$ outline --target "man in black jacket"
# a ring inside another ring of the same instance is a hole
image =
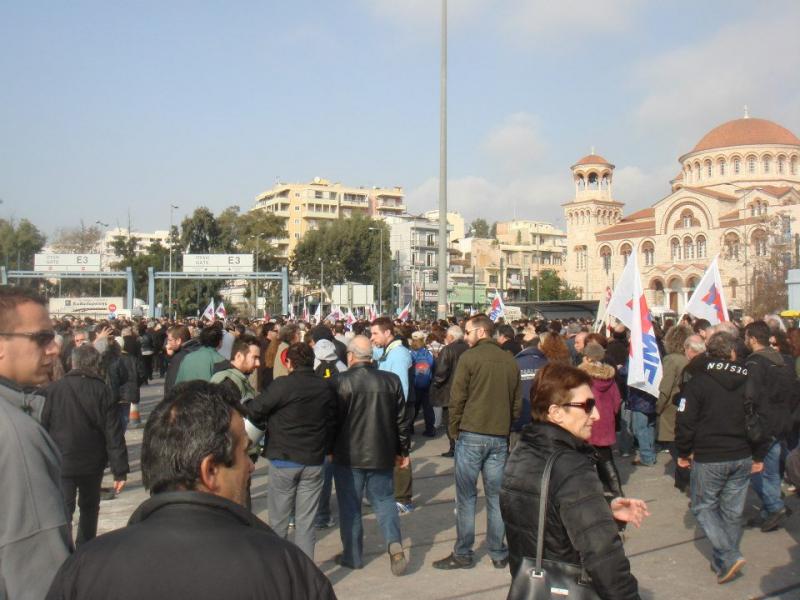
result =
[[[277,536],[268,526],[243,507],[247,483],[254,466],[247,454],[249,444],[239,406],[218,385],[198,380],[179,385],[154,409],[145,428],[142,449],[143,484],[153,495],[134,512],[127,527],[100,536],[77,551],[60,569],[49,591],[48,599],[104,599],[112,596],[120,600],[174,598],[224,598],[228,600],[266,598],[286,600],[335,599],[330,582],[297,547]]]
[[[168,361],[164,384],[164,392],[165,396],[169,393],[174,386],[181,363],[188,354],[201,347],[199,340],[191,338],[188,327],[184,325],[176,325],[168,329],[165,347],[165,354]]]
[[[681,391],[677,411],[675,440],[678,453],[677,464],[683,468],[691,468],[691,509],[712,545],[712,567],[717,574],[718,583],[723,584],[733,579],[746,562],[739,549],[742,527],[741,520],[751,473],[760,472],[765,448],[752,448],[747,438],[745,423],[745,385],[748,377],[746,367],[735,359],[735,338],[726,332],[717,332],[708,339],[706,354],[702,359],[703,370],[695,374]]]
[[[451,384],[460,356],[470,347],[464,340],[464,331],[457,325],[452,325],[447,330],[445,338],[445,345],[436,360],[434,376],[431,385],[431,404],[435,407],[442,407],[443,411],[441,420],[445,427],[450,444],[449,450],[441,455],[445,457],[454,458],[455,439],[450,436],[447,424],[449,420],[448,410]]]
[[[291,515],[295,515],[295,544],[313,560],[316,539],[314,521],[323,485],[323,467],[326,455],[331,454],[336,430],[336,403],[333,389],[328,382],[315,374],[313,369],[314,353],[306,343],[291,344],[287,352],[288,376],[276,379],[266,390],[246,406],[255,423],[266,422],[266,427],[258,426],[269,431],[266,454],[270,462],[270,474],[267,493],[269,522],[277,534],[286,538]]]
[[[401,576],[406,570],[406,559],[402,548],[399,518],[394,498],[393,467],[408,468],[410,441],[406,424],[406,402],[399,377],[393,373],[376,369],[372,363],[372,348],[369,339],[363,336],[355,336],[348,346],[348,371],[340,374],[337,383],[337,433],[334,449],[334,473],[340,516],[340,532],[344,552],[336,558],[341,566],[353,569],[363,568],[363,533],[361,515],[362,499],[365,491],[374,510],[389,553],[392,573]]]
[[[779,528],[788,516],[788,511],[781,497],[781,483],[780,466],[781,446],[792,429],[792,413],[795,407],[797,381],[793,370],[785,364],[781,354],[769,346],[770,328],[764,321],[756,321],[745,327],[744,342],[751,352],[745,363],[748,371],[745,393],[748,400],[754,404],[766,427],[766,434],[773,439],[764,458],[764,470],[752,477],[752,486],[760,498],[762,507],[759,523],[762,531],[767,532]]]
[[[47,396],[41,423],[56,443],[63,456],[61,486],[70,520],[74,513],[77,496],[80,515],[76,545],[80,546],[96,536],[102,478],[105,467],[109,462],[114,479],[114,491],[117,495],[124,486],[129,468],[127,451],[122,424],[119,418],[117,405],[108,386],[99,374],[100,353],[92,346],[87,344],[74,348],[71,358],[73,368],[64,378],[51,384],[46,390]]]

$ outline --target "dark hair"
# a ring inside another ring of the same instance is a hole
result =
[[[314,354],[310,346],[301,342],[293,344],[288,348],[287,355],[287,360],[290,360],[294,368],[301,366],[311,367],[314,363]]]
[[[47,301],[41,296],[32,290],[6,285],[0,285],[0,331],[5,332],[12,332],[17,322],[17,307],[27,303],[34,303],[43,307],[47,307]]]
[[[280,341],[288,344],[292,343],[295,336],[300,329],[298,325],[293,323],[283,325],[279,331],[278,337]]]
[[[137,356],[140,355],[140,347],[137,340],[136,336],[132,335],[128,335],[123,337],[123,341],[122,348],[124,352],[133,356]]]
[[[537,421],[546,421],[550,405],[565,405],[570,401],[572,390],[585,384],[591,387],[592,379],[587,372],[569,365],[558,363],[548,363],[538,372],[536,377],[537,385],[531,389],[531,402],[532,420]]]
[[[200,344],[205,347],[218,348],[223,338],[223,328],[219,325],[211,325],[200,330],[199,338]]]
[[[693,325],[693,331],[698,334],[703,331],[711,327],[711,323],[707,320],[702,318],[698,318]]]
[[[475,327],[484,329],[487,336],[491,337],[494,332],[494,324],[488,316],[484,314],[480,313],[471,317],[467,320],[467,324],[468,323],[472,322]]]
[[[334,335],[328,327],[324,325],[317,325],[311,329],[309,333],[311,338],[315,343],[321,340],[326,340],[333,341]]]
[[[513,326],[504,324],[499,327],[497,331],[498,335],[501,335],[509,339],[515,339],[515,332]]]
[[[248,334],[243,334],[236,338],[232,346],[231,355],[231,359],[235,358],[237,354],[241,353],[245,356],[249,351],[250,346],[256,346],[260,348],[260,342],[255,336]]]
[[[731,360],[731,351],[735,350],[736,346],[736,339],[732,334],[723,331],[719,331],[711,335],[706,342],[706,353],[711,358],[727,360]]]
[[[392,331],[393,333],[394,327],[392,321],[387,317],[379,317],[371,322],[371,327],[378,326],[381,331]]]
[[[771,336],[775,338],[775,345],[779,353],[783,354],[792,355],[793,353],[792,346],[789,340],[787,333],[779,329],[772,331]]]
[[[71,355],[72,368],[78,370],[99,376],[100,372],[100,367],[101,355],[93,345],[87,343],[73,348]]]
[[[692,333],[692,329],[684,325],[678,325],[670,328],[664,337],[664,347],[667,354],[684,354],[684,343]]]
[[[550,363],[559,362],[566,364],[570,364],[570,358],[569,349],[564,340],[560,335],[555,333],[552,330],[541,336],[538,348],[543,353]]]
[[[764,321],[760,320],[749,324],[745,328],[745,335],[755,339],[761,346],[769,346],[769,339],[771,332],[768,325]]]
[[[608,339],[602,333],[596,332],[591,332],[586,335],[585,341],[585,345],[592,342],[597,343],[606,349],[608,343]]]
[[[189,330],[187,326],[183,325],[176,325],[168,328],[168,335],[174,339],[180,339],[183,343],[188,342],[191,338]]]
[[[235,439],[231,427],[231,420],[234,412],[242,413],[239,404],[225,392],[222,386],[198,380],[177,384],[156,407],[149,417],[144,430],[141,458],[143,485],[152,495],[167,491],[195,490],[200,474],[200,466],[204,458],[210,455],[215,464],[231,467],[235,461]]]

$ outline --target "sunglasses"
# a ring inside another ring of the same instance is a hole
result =
[[[42,330],[42,331],[26,333],[20,333],[12,332],[6,333],[0,332],[0,336],[11,337],[25,337],[37,344],[40,348],[44,348],[50,345],[55,340],[55,332],[51,330]]]
[[[596,405],[596,400],[593,398],[588,398],[585,403],[568,403],[562,406],[576,407],[583,408],[583,409],[587,415],[591,414]]]

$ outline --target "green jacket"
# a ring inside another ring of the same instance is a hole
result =
[[[659,398],[656,405],[656,410],[659,416],[657,441],[670,442],[675,441],[675,425],[677,413],[677,409],[672,400],[679,391],[684,367],[688,364],[688,359],[681,353],[672,353],[665,356],[662,361],[663,370]]]
[[[450,393],[449,414],[449,434],[456,439],[460,430],[481,434],[499,436],[508,436],[512,422],[520,415],[522,403],[520,391],[520,372],[514,357],[509,353],[501,349],[493,339],[481,339],[475,346],[465,351],[461,356],[454,374]]]
[[[183,360],[180,365],[176,379],[175,384],[183,382],[197,380],[210,381],[216,371],[215,364],[226,361],[226,359],[213,348],[209,347],[202,347],[187,355]]]
[[[237,368],[232,367],[230,368],[216,372],[212,377],[210,381],[212,383],[218,384],[222,383],[227,379],[231,380],[238,390],[240,395],[240,402],[243,403],[254,398],[256,393],[249,380],[248,376],[243,373]]]

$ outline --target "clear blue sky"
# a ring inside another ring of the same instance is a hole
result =
[[[217,212],[234,203],[246,207],[276,180],[305,182],[316,176],[355,185],[403,185],[411,210],[435,208],[438,172],[439,2],[435,0],[359,0],[225,3],[200,1],[139,2],[34,2],[7,0],[0,2],[0,183],[0,217],[28,218],[49,234],[57,228],[98,220],[125,226],[130,212],[133,228],[149,230],[168,226],[170,202],[180,205],[176,220],[202,204]],[[450,0],[449,79],[449,206],[468,217],[557,219],[572,192],[569,166],[592,148],[617,165],[614,194],[632,210],[651,204],[668,192],[668,181],[679,170],[676,159],[712,127],[741,115],[745,103],[753,116],[771,119],[800,134],[800,3],[792,0],[761,2],[731,0],[695,1]]]

